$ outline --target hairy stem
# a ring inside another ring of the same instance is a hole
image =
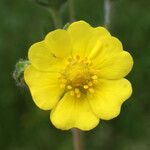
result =
[[[60,13],[60,11],[56,9],[50,9],[50,13],[51,13],[54,24],[56,29],[58,28],[62,28],[62,21]]]
[[[75,129],[70,130],[72,131],[73,138],[74,150],[83,150],[83,146],[82,133],[79,129],[73,128]]]
[[[104,0],[104,24],[106,28],[110,28],[111,16],[111,11],[112,6],[111,2],[112,4],[111,0]]]
[[[68,0],[69,14],[70,18],[70,22],[74,22],[75,21],[75,17],[74,6],[74,0]]]

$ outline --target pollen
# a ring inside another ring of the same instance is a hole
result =
[[[89,58],[85,57],[83,58],[79,55],[74,55],[76,56],[71,56],[66,59],[66,65],[63,70],[60,71],[60,75],[58,79],[59,79],[60,83],[60,87],[65,89],[65,90],[69,92],[70,90],[70,95],[77,97],[75,98],[79,98],[83,95],[87,94],[88,92],[92,94],[95,90],[94,89],[96,85],[98,78],[96,71],[97,73],[97,71],[92,68],[92,62]]]
[[[97,79],[98,78],[97,75],[95,75],[91,77],[93,80]]]
[[[83,89],[88,89],[90,87],[87,85],[82,86],[85,88]]]
[[[73,88],[71,87],[73,86],[69,85],[68,84],[67,89],[71,90]]]

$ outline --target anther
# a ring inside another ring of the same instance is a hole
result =
[[[99,81],[96,80],[91,81],[94,83],[92,84],[95,84]]]
[[[80,93],[80,90],[77,88],[76,87],[74,91],[76,94]]]
[[[67,89],[71,90],[73,88],[71,87],[73,86],[69,85],[68,84]]]
[[[83,89],[88,89],[90,87],[87,85],[82,86],[85,88]]]
[[[70,95],[73,96],[75,95],[75,92],[74,91],[70,91]]]
[[[93,80],[97,79],[98,78],[97,75],[95,75],[91,77]]]
[[[89,92],[92,93],[94,93],[95,92],[93,88],[89,88]]]

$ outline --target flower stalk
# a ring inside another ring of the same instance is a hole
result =
[[[69,14],[70,18],[70,22],[74,22],[75,21],[75,17],[74,6],[74,0],[68,0]]]
[[[83,150],[83,145],[82,132],[81,130],[74,128],[72,129],[71,129],[73,137],[74,150]]]
[[[49,11],[52,17],[54,24],[55,28],[57,29],[58,28],[62,28],[62,21],[60,13],[61,12],[57,9],[50,9]]]
[[[111,12],[112,4],[111,0],[104,0],[104,24],[107,29],[111,28],[110,27],[111,17]]]
[[[54,25],[56,29],[58,28],[62,28],[62,21],[60,13],[60,10],[62,6],[62,3],[59,7],[59,5],[51,5],[52,3],[40,1],[41,0],[36,0],[36,3],[45,8],[46,8],[51,15]]]

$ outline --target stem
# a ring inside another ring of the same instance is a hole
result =
[[[58,28],[62,28],[62,22],[60,14],[60,11],[56,9],[50,9],[50,13],[51,13],[54,24],[56,29]]]
[[[74,0],[68,0],[69,14],[70,18],[70,22],[74,22],[75,21],[75,17],[74,6]]]
[[[36,3],[44,7],[48,7],[48,3],[37,0],[35,0]]]
[[[75,128],[71,130],[73,135],[73,136],[74,150],[83,150],[83,145],[82,136],[81,138],[82,134],[81,130]]]
[[[104,0],[104,24],[106,28],[110,28],[111,16],[111,11],[112,5],[111,4],[111,0]]]

